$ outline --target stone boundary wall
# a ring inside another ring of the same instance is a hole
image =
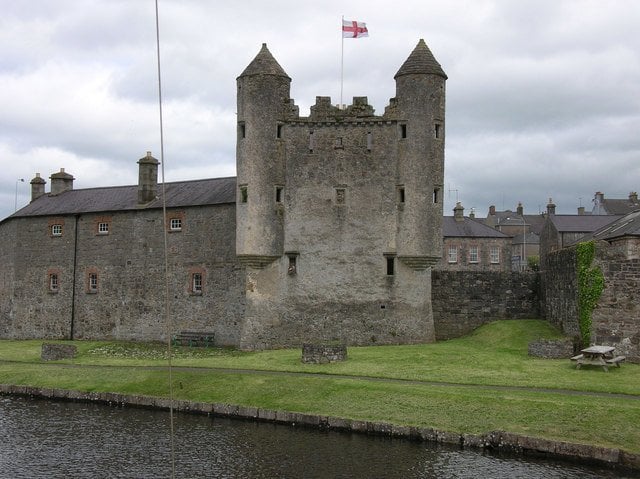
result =
[[[302,350],[302,362],[304,363],[323,364],[335,362],[344,361],[347,359],[347,346],[343,344],[335,345],[304,343]]]
[[[483,449],[517,454],[574,460],[636,470],[640,470],[640,455],[629,453],[619,449],[602,447],[536,438],[502,431],[495,431],[480,435],[455,433],[428,428],[394,425],[389,423],[353,420],[335,417],[264,409],[252,407],[215,403],[195,402],[184,400],[173,400],[173,410],[184,413],[243,419],[322,429],[327,429],[360,433],[459,446],[461,448]],[[171,409],[171,401],[167,398],[111,393],[86,393],[80,391],[0,384],[0,394],[35,397],[56,400],[104,404],[109,406],[134,407],[167,410]]]
[[[575,353],[576,348],[575,347],[574,342],[570,337],[557,340],[541,340],[532,342],[528,344],[528,355],[530,356],[548,359],[567,359],[572,357]]]
[[[499,319],[528,319],[540,317],[538,286],[538,274],[534,272],[482,272],[433,270],[432,275],[432,303],[436,337],[438,341],[464,336],[483,324]]]

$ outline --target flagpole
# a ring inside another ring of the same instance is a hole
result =
[[[340,99],[339,108],[342,109],[343,99],[343,83],[344,61],[344,37],[343,30],[344,20],[344,16],[342,16],[340,29],[341,39],[341,65],[340,88]]]

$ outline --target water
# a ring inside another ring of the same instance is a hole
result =
[[[404,440],[299,428],[263,423],[177,414],[174,419],[177,478],[512,478],[549,479],[636,477],[619,472],[573,464],[514,457],[504,457]],[[171,476],[169,430],[169,416],[167,412],[0,396],[0,478],[167,478]]]

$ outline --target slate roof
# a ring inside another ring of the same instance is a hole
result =
[[[554,225],[557,231],[563,233],[579,232],[582,233],[589,233],[603,227],[619,218],[621,216],[607,215],[550,215],[549,219]]]
[[[627,198],[628,199],[602,199],[600,202],[600,208],[606,211],[607,214],[612,215],[623,215],[635,211],[640,210],[640,203],[634,202]],[[594,212],[595,210],[597,215],[597,207],[594,207]]]
[[[10,216],[9,218],[33,216],[75,214],[162,208],[162,201],[159,197],[150,203],[142,206],[138,205],[137,197],[138,185],[129,185],[71,190],[57,195],[45,194]],[[169,208],[235,203],[236,183],[236,177],[221,178],[165,183],[166,203]],[[158,191],[160,195],[162,186],[158,184]]]
[[[261,49],[257,55],[245,69],[238,78],[245,76],[257,75],[259,74],[281,76],[291,79],[273,56],[268,49],[266,43],[263,43]]]
[[[394,77],[394,79],[402,75],[415,74],[435,74],[447,79],[447,76],[440,65],[435,58],[423,39],[420,39],[417,45],[407,59],[400,68]]]
[[[589,235],[589,239],[607,240],[607,241],[626,236],[640,236],[640,210],[621,217]]]
[[[509,238],[509,236],[477,220],[464,217],[464,221],[456,221],[454,217],[450,216],[443,216],[443,237],[471,237],[494,238]]]

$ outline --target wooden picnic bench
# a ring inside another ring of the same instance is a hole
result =
[[[627,357],[623,356],[613,356],[614,347],[594,345],[581,350],[581,354],[572,357],[571,360],[576,362],[576,369],[580,369],[582,365],[590,365],[601,366],[608,373],[608,365],[615,365],[620,368],[620,362],[624,361]]]
[[[214,346],[214,332],[185,331],[182,331],[173,337],[173,345],[176,346],[203,347],[207,347]]]

